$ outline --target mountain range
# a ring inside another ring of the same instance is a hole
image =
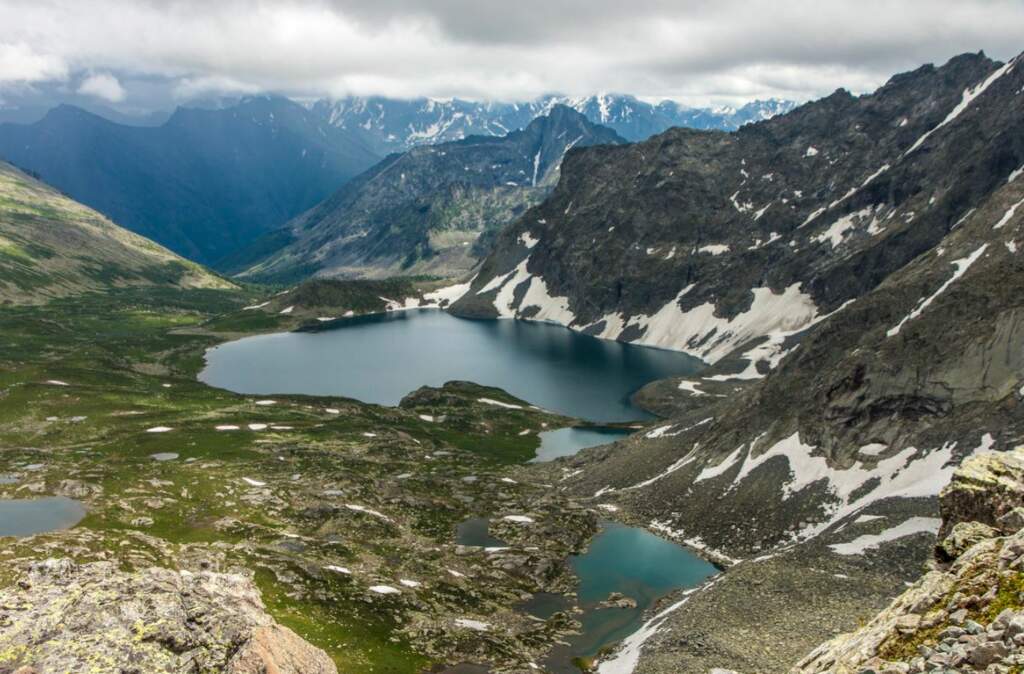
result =
[[[782,670],[839,626],[845,606],[864,601],[889,568],[924,562],[931,544],[937,494],[965,458],[1012,447],[1024,434],[1024,338],[1022,238],[1024,225],[1024,73],[1019,58],[1000,64],[980,54],[969,54],[894,77],[873,94],[855,97],[842,90],[779,117],[728,133],[674,129],[636,145],[591,147],[568,155],[553,195],[503,231],[466,292],[451,308],[456,314],[552,321],[595,336],[686,351],[712,365],[698,376],[653,383],[637,395],[668,417],[646,433],[583,453],[556,468],[563,489],[601,502],[732,567],[716,587],[656,622],[665,635],[692,633],[727,616],[729,634],[758,634],[740,643],[716,631],[713,650],[682,647],[670,636],[653,640],[640,671],[704,671],[715,665],[746,671]],[[791,591],[751,599],[750,588],[766,579]],[[814,579],[818,568],[834,568],[836,577],[856,579],[850,586]],[[898,548],[881,567],[872,551],[890,541]]]
[[[45,181],[124,226],[194,260],[213,265],[230,260],[257,237],[278,227],[315,205],[388,154],[474,135],[504,136],[566,102],[593,121],[615,129],[628,140],[637,140],[679,124],[705,128],[728,128],[787,110],[792,104],[777,101],[755,102],[736,110],[692,110],[667,102],[654,106],[628,96],[548,97],[524,104],[475,103],[456,99],[446,101],[349,98],[333,102],[322,100],[304,106],[283,97],[257,96],[212,109],[178,108],[165,122],[151,115],[136,124],[99,106],[96,114],[71,105],[60,105],[32,123],[0,123],[0,158],[38,174]]]
[[[570,149],[600,144],[624,144],[624,140],[610,129],[594,124],[571,108],[557,104],[523,128],[501,136],[471,136],[466,139],[413,148],[401,154],[395,154],[346,184],[336,193],[280,230],[265,236],[228,263],[228,269],[239,268],[241,278],[292,281],[313,274],[331,277],[380,277],[405,274],[459,276],[469,271],[487,251],[494,234],[528,208],[540,202],[557,182],[562,161]]]
[[[702,129],[734,130],[740,126],[787,112],[795,107],[795,102],[772,99],[752,101],[738,108],[691,108],[669,100],[653,104],[628,95],[601,94],[577,97],[552,95],[525,102],[477,102],[458,99],[441,100],[424,98],[401,100],[378,97],[350,97],[336,100],[322,99],[315,102],[310,108],[334,126],[362,133],[376,150],[383,153],[406,150],[415,146],[457,140],[473,135],[503,136],[513,130],[525,127],[532,119],[546,114],[555,106],[571,107],[594,123],[609,127],[630,142],[643,140],[674,126]]]
[[[30,125],[0,124],[0,158],[38,174],[43,180],[122,225],[198,262],[212,263],[250,241],[252,237],[277,226],[320,201],[342,183],[379,161],[379,156],[351,135],[324,123],[305,108],[286,99],[262,97],[248,99],[237,106],[222,110],[179,109],[163,125],[147,127],[120,125],[71,106],[56,107],[41,120]]]

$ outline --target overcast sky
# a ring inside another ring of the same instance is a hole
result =
[[[1024,50],[1024,0],[696,0],[295,0],[243,2],[239,0],[0,0],[0,99],[48,88],[126,108],[169,106],[211,96],[273,91],[296,97],[342,96],[349,93],[507,100],[522,100],[546,93],[588,94],[607,91],[629,93],[650,99],[671,98],[694,105],[732,103],[771,97],[805,100],[826,94],[841,86],[858,93],[874,89],[894,73],[928,62],[941,63],[959,52],[983,50],[1002,61]]]

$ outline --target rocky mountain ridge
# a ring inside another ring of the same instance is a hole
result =
[[[384,153],[407,150],[417,146],[459,140],[474,135],[502,136],[514,130],[524,128],[536,117],[546,115],[557,105],[567,106],[586,116],[592,123],[607,126],[629,141],[644,140],[673,126],[703,129],[733,130],[743,125],[787,112],[795,107],[795,102],[772,99],[751,101],[738,108],[691,108],[670,100],[649,103],[628,95],[604,93],[590,96],[548,95],[531,101],[513,102],[481,102],[456,99],[441,100],[425,98],[400,100],[377,97],[349,97],[337,100],[321,99],[312,104],[311,109],[339,128],[362,131],[378,151]]]
[[[856,98],[842,91],[783,116],[730,134],[676,129],[634,146],[590,148],[570,155],[553,196],[505,230],[466,293],[453,305],[456,314],[554,321],[596,336],[684,350],[712,364],[697,377],[660,383],[640,394],[656,400],[669,418],[624,441],[583,452],[550,468],[566,492],[619,508],[620,513],[731,567],[721,580],[652,624],[647,645],[625,643],[602,671],[670,672],[715,667],[774,672],[792,666],[812,638],[824,639],[900,586],[882,567],[914,568],[930,552],[926,536],[938,529],[937,496],[959,463],[974,455],[1007,450],[1024,436],[1020,238],[1024,224],[1023,71],[1016,60],[998,64],[978,53],[895,77],[875,94]],[[858,604],[841,584],[808,580],[830,566],[835,575],[872,589]],[[794,590],[779,596],[750,592],[764,582]],[[751,635],[761,629],[770,646],[754,651]],[[705,645],[680,644],[701,629]],[[724,614],[724,605],[746,608]],[[766,630],[765,615],[778,624]]]
[[[742,378],[754,378],[779,358],[785,341],[879,284],[888,275],[931,248],[986,198],[995,195],[1021,165],[1020,134],[1014,115],[1020,68],[995,63],[980,55],[964,55],[939,68],[929,66],[895,77],[875,94],[854,98],[843,90],[781,117],[728,134],[675,129],[644,143],[618,148],[598,148],[571,156],[553,196],[506,230],[457,309],[467,314],[553,320],[601,337],[683,350],[714,363],[755,339],[763,341]]]
[[[290,222],[284,230],[274,232],[253,244],[248,260],[245,251],[232,266],[243,268],[240,277],[290,281],[303,276],[381,277],[393,275],[426,274],[457,277],[469,271],[488,250],[490,240],[499,229],[546,196],[557,181],[563,159],[572,148],[625,143],[614,131],[594,124],[572,109],[558,104],[520,130],[501,136],[474,136],[458,141],[414,148],[402,154],[393,155],[349,183],[319,205]]]

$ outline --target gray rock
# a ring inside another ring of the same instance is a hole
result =
[[[937,546],[936,553],[939,558],[946,561],[950,561],[955,559],[972,546],[981,541],[998,536],[999,532],[994,528],[979,522],[957,522],[949,533]]]
[[[78,672],[91,671],[145,672],[149,674],[196,674],[203,672],[226,674],[336,674],[336,667],[328,656],[283,626],[277,625],[264,609],[258,589],[247,575],[206,572],[192,573],[155,567],[132,573],[122,572],[111,562],[97,562],[80,566],[67,559],[51,559],[35,564],[18,585],[0,590],[0,606],[4,606],[7,619],[0,622],[0,653],[5,654],[2,671]]]
[[[1009,654],[1009,650],[1004,644],[997,642],[987,642],[976,647],[969,655],[969,659],[971,663],[980,668],[985,668],[999,661],[1004,658]]]

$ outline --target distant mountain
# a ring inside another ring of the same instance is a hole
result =
[[[380,159],[359,136],[328,124],[307,109],[285,98],[257,97],[244,100],[237,105],[216,110],[178,109],[163,125],[152,127],[120,125],[75,107],[63,106],[51,110],[43,119],[30,125],[0,124],[0,158],[38,173],[42,179],[127,227],[197,261],[212,263],[230,254],[255,237],[311,207],[345,182]]]
[[[601,144],[621,144],[626,142],[612,130],[590,123],[587,118],[567,106],[555,105],[523,129],[500,136],[472,136],[463,140],[414,148],[403,154],[393,155],[344,186],[327,200],[291,222],[284,230],[269,234],[230,262],[229,268],[241,270],[245,278],[289,280],[305,276],[380,277],[397,274],[457,275],[469,270],[487,250],[488,233],[493,233],[546,196],[557,181],[562,161],[569,149]]]
[[[674,126],[707,129],[734,130],[743,124],[781,114],[795,107],[793,102],[772,100],[752,102],[738,109],[709,109],[689,108],[670,101],[651,104],[626,95],[599,95],[587,97],[547,96],[532,101],[516,103],[474,102],[457,99],[444,100],[426,99],[398,100],[379,97],[351,97],[335,101],[319,100],[310,109],[333,126],[362,134],[366,141],[379,152],[402,151],[414,146],[458,140],[471,135],[488,135],[499,136],[523,127],[536,117],[545,114],[555,105],[566,105],[586,116],[591,122],[607,126],[629,141],[643,140]]]
[[[129,286],[155,286],[189,288],[230,288],[232,284],[212,274],[193,262],[185,260],[153,242],[116,225],[95,211],[74,201],[8,164],[0,161],[0,304],[32,304],[54,298]]]

